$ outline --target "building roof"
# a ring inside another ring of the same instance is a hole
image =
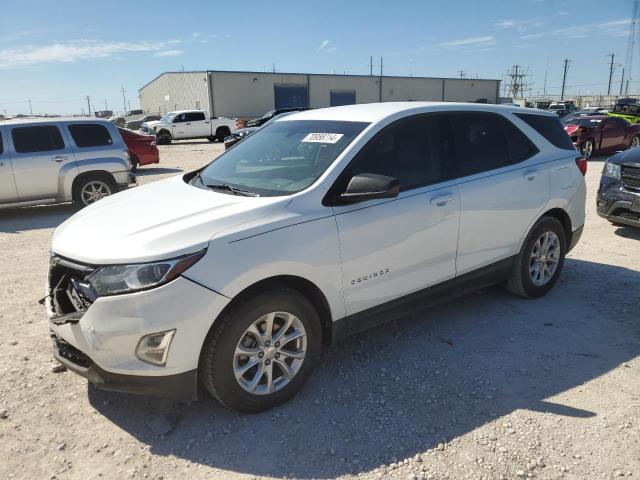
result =
[[[256,75],[301,75],[320,76],[343,77],[368,77],[379,78],[381,75],[351,74],[336,74],[316,73],[294,72],[237,71],[231,70],[227,71],[223,70],[189,70],[187,71],[170,71],[162,72],[138,89],[139,92],[152,83],[164,75],[170,74],[219,73],[238,73]],[[464,79],[452,77],[432,77],[410,76],[382,75],[383,78],[432,79],[444,80],[475,81],[485,81],[500,82],[501,80],[495,79],[473,78],[464,78]]]
[[[412,101],[410,102],[389,102],[362,104],[307,110],[288,115],[278,121],[305,120],[326,120],[345,121],[376,122],[391,116],[402,113],[418,113],[434,111],[448,111],[463,110],[467,111],[502,112],[533,113],[554,116],[558,116],[553,112],[548,112],[540,110],[520,107],[489,104],[473,103],[439,102],[422,102]]]

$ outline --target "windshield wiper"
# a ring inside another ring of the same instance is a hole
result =
[[[232,192],[235,195],[254,197],[260,196],[256,193],[226,184],[207,184],[206,186],[211,189],[218,190],[223,190]]]

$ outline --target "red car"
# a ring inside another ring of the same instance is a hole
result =
[[[611,153],[640,145],[640,124],[631,124],[622,118],[594,115],[578,117],[565,124],[564,128],[571,138],[576,147],[586,160],[596,153],[600,154]]]
[[[149,135],[142,135],[126,129],[118,128],[125,143],[129,151],[131,167],[131,171],[136,171],[138,166],[140,166],[159,163],[159,151],[155,142],[155,136]]]

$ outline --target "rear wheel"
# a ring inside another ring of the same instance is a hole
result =
[[[230,135],[230,129],[227,127],[218,127],[216,131],[216,138],[221,142],[223,142],[225,137]]]
[[[589,159],[592,155],[594,151],[594,144],[595,146],[593,139],[588,139],[580,145],[580,152],[585,159]]]
[[[555,284],[563,267],[566,250],[566,236],[563,225],[554,217],[542,217],[534,226],[529,233],[519,254],[516,258],[507,287],[514,294],[527,298],[533,298],[545,295]]]
[[[73,198],[74,202],[83,207],[87,206],[101,199],[111,195],[116,192],[116,185],[112,178],[105,175],[88,175],[76,181],[73,188]]]
[[[229,408],[246,413],[255,413],[270,409],[288,400],[298,392],[310,374],[321,353],[321,333],[319,316],[311,303],[298,292],[284,288],[275,288],[261,293],[232,307],[217,319],[205,342],[200,362],[200,377],[206,389],[223,404]]]

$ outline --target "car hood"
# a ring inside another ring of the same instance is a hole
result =
[[[144,126],[145,124],[148,128],[152,128],[156,126],[164,124],[165,123],[158,120],[154,121],[143,122]]]
[[[236,196],[195,187],[187,184],[180,175],[171,178],[128,190],[99,201],[75,214],[56,229],[52,242],[52,253],[77,261],[96,265],[153,261],[182,255],[206,248],[210,240],[218,233],[229,228],[264,217],[276,212],[289,203],[289,197],[252,197]]]

